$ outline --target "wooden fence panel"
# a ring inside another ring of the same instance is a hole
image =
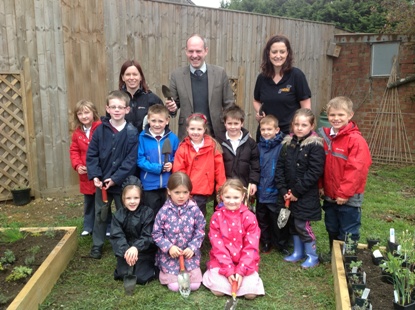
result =
[[[92,0],[88,1],[66,0],[5,0],[0,3],[0,72],[19,71],[23,64],[22,57],[31,58],[30,70],[34,120],[33,141],[37,151],[34,157],[37,169],[37,183],[40,191],[45,195],[78,189],[76,173],[71,169],[68,152],[71,139],[71,126],[73,105],[80,99],[89,99],[97,105],[100,113],[104,115],[104,104],[107,93],[118,87],[119,66],[127,59],[136,59],[140,62],[151,90],[162,98],[161,86],[169,83],[169,76],[174,69],[188,64],[184,50],[188,36],[195,32],[207,37],[209,50],[207,62],[224,67],[229,77],[238,83],[237,96],[238,104],[244,108],[247,115],[245,127],[253,133],[257,126],[252,105],[254,84],[260,68],[263,47],[270,36],[279,33],[287,35],[291,40],[294,51],[295,65],[305,72],[311,87],[314,112],[318,112],[321,105],[328,101],[331,87],[331,59],[325,55],[328,43],[334,36],[334,26],[326,24],[241,12],[200,7],[153,0]],[[177,130],[177,118],[172,121],[172,129]]]

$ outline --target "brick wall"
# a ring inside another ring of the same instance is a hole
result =
[[[332,97],[342,95],[350,97],[354,103],[355,107],[355,114],[353,119],[358,125],[364,137],[368,140],[373,133],[373,125],[385,92],[389,77],[370,77],[371,61],[371,44],[374,42],[401,41],[399,51],[399,64],[398,79],[402,79],[415,74],[415,40],[409,41],[404,36],[368,35],[345,34],[347,35],[336,35],[336,43],[342,48],[338,58],[334,58],[333,67]],[[412,156],[415,163],[415,81],[397,87],[400,106]]]

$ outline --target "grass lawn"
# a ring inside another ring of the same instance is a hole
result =
[[[229,297],[214,297],[203,285],[198,292],[192,292],[188,299],[184,299],[178,294],[171,292],[156,280],[144,286],[137,286],[134,296],[125,296],[122,282],[114,281],[112,277],[116,262],[108,242],[105,246],[103,259],[97,260],[87,258],[92,242],[91,238],[80,238],[79,248],[70,264],[45,302],[41,305],[40,309],[176,309],[223,309],[226,301]],[[273,250],[270,254],[262,255],[259,273],[264,283],[266,295],[249,302],[240,297],[237,309],[335,309],[335,302],[331,265],[326,263],[310,270],[302,270],[298,264],[285,263],[280,255]],[[394,227],[398,238],[403,229],[413,229],[413,222],[415,218],[415,167],[404,167],[372,166],[368,183],[362,213],[361,243],[365,243],[367,235],[377,233],[383,238],[382,243],[385,246],[390,227]],[[313,225],[317,239],[318,252],[328,253],[328,242],[323,220]],[[70,221],[62,220],[61,226],[76,225],[81,229],[82,218]],[[202,270],[204,272],[208,255],[208,244],[203,250]]]

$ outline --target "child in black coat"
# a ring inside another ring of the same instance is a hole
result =
[[[157,248],[153,242],[152,233],[154,221],[154,214],[152,209],[146,206],[141,204],[142,190],[141,183],[137,177],[133,176],[129,176],[123,184],[122,199],[124,207],[118,210],[114,215],[112,219],[110,242],[113,248],[114,253],[117,258],[117,266],[114,272],[114,280],[123,280],[124,276],[127,275],[129,267],[133,267],[133,274],[137,276],[137,284],[144,284],[153,279],[158,275],[158,271],[155,266],[155,255]]]
[[[296,111],[293,118],[292,125],[292,130],[293,134],[285,137],[283,141],[283,147],[278,161],[276,175],[276,183],[279,193],[279,204],[283,205],[285,200],[290,200],[290,207],[291,213],[288,225],[291,233],[293,235],[294,251],[291,255],[284,257],[284,261],[295,262],[301,260],[307,256],[307,259],[300,265],[304,268],[309,268],[317,266],[319,262],[316,252],[316,238],[312,230],[310,222],[313,221],[321,220],[321,209],[319,195],[318,180],[322,176],[324,169],[325,155],[322,138],[318,137],[313,131],[315,123],[315,118],[311,110],[303,108]]]

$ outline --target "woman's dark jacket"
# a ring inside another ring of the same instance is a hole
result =
[[[299,201],[291,201],[290,206],[291,214],[298,219],[308,221],[316,221],[321,219],[321,209],[319,196],[318,181],[324,171],[325,155],[322,138],[318,137],[315,133],[311,133],[302,139],[298,140],[296,136],[285,136],[283,143],[283,147],[278,162],[275,177],[276,184],[279,192],[278,203],[281,207],[284,203],[283,197],[290,188],[292,193]]]
[[[147,115],[149,107],[155,104],[163,104],[163,101],[156,95],[150,91],[145,93],[142,89],[138,89],[133,96],[124,88],[122,89],[130,98],[130,111],[125,117],[126,121],[134,125],[137,129],[139,133],[143,130],[143,123],[144,119]]]
[[[245,187],[250,183],[257,185],[259,182],[260,174],[259,157],[259,153],[256,142],[250,136],[248,130],[242,127],[242,137],[239,145],[235,153],[230,142],[226,138],[226,131],[221,131],[217,133],[216,138],[221,145],[223,150],[223,156],[226,178],[239,178]]]

